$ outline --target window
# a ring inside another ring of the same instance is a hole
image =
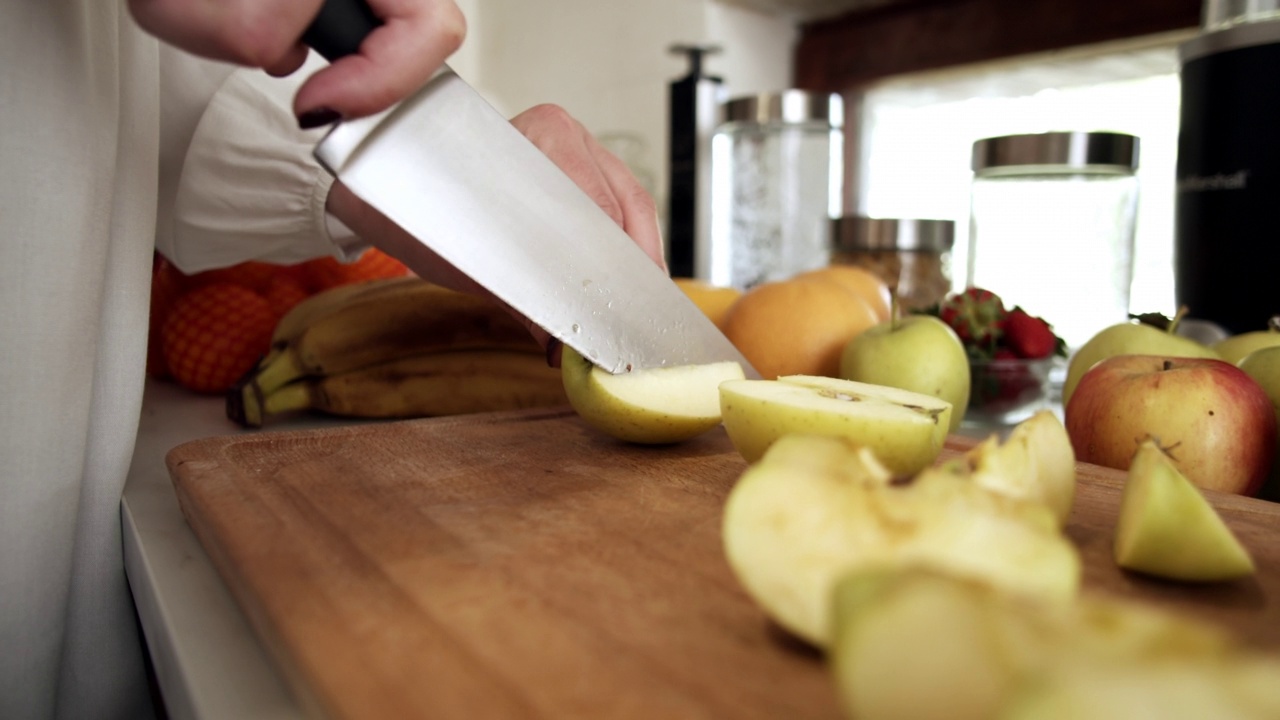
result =
[[[953,257],[954,286],[962,288],[968,238],[970,163],[973,141],[986,137],[1054,131],[1111,131],[1133,134],[1140,139],[1139,200],[1130,309],[1135,312],[1173,312],[1173,202],[1179,106],[1177,45],[1191,34],[1175,32],[1139,44],[1113,45],[894,78],[867,87],[862,97],[853,192],[859,212],[875,217],[949,219],[956,221],[956,251]]]

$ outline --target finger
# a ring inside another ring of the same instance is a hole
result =
[[[303,31],[319,11],[321,0],[128,0],[129,10],[136,23],[144,30],[160,39],[194,54],[204,57],[258,68],[283,67],[282,60],[296,54],[294,47]]]
[[[593,141],[584,127],[563,109],[554,105],[540,105],[529,109],[512,119],[512,123],[587,195],[619,225],[625,228],[626,219],[622,206],[588,142]]]
[[[620,208],[623,229],[663,270],[667,270],[660,226],[656,204],[649,192],[642,186],[624,162],[606,148],[593,137],[588,136],[587,145],[611,190]]]
[[[465,17],[451,0],[414,1],[410,0],[372,0],[370,6],[383,22],[366,37],[358,54],[341,58],[308,79],[299,89],[294,102],[295,113],[299,116],[322,109],[330,110],[345,118],[355,118],[379,112],[411,94],[425,83],[461,45],[466,31]]]
[[[263,68],[268,74],[277,77],[285,77],[298,70],[306,61],[310,51],[305,45],[295,44],[280,60]]]

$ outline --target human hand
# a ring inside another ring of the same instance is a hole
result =
[[[294,111],[303,127],[314,127],[342,118],[353,118],[380,112],[420,88],[461,44],[466,30],[464,17],[453,0],[365,0],[383,23],[368,35],[357,54],[341,58],[304,81],[294,98]],[[309,51],[299,40],[318,13],[323,0],[128,0],[131,13],[141,27],[158,38],[197,55],[263,69],[277,77],[289,74],[301,67]]]
[[[510,121],[562,170],[618,224],[656,264],[666,270],[656,204],[622,161],[607,150],[575,119],[561,108],[553,105],[539,105],[516,116]],[[327,209],[359,236],[400,260],[422,278],[465,292],[492,295],[353,194],[339,182],[334,182],[327,201]],[[546,331],[512,310],[547,351],[549,364],[559,365],[559,348]]]

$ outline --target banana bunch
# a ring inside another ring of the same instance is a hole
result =
[[[268,417],[292,411],[313,410],[336,415],[367,418],[401,418],[446,415],[566,404],[559,370],[547,367],[544,353],[525,328],[496,302],[443,288],[413,276],[353,283],[313,295],[295,306],[276,324],[269,353],[227,395],[227,416],[243,426],[260,427]]]

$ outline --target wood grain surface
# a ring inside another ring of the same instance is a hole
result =
[[[183,513],[263,642],[304,705],[317,716],[340,718],[832,718],[841,716],[823,658],[773,626],[738,586],[720,550],[720,515],[723,498],[745,466],[720,430],[681,445],[660,448],[628,446],[588,430],[570,411],[543,410],[206,439],[177,447],[166,458]],[[1257,578],[1205,587],[1155,581],[1119,571],[1109,557],[1122,475],[1081,463],[1077,502],[1068,531],[1085,556],[1087,588],[1151,600],[1225,625],[1251,644],[1280,650],[1280,505],[1215,493],[1210,497],[1259,563]],[[956,436],[947,456],[973,442]]]

